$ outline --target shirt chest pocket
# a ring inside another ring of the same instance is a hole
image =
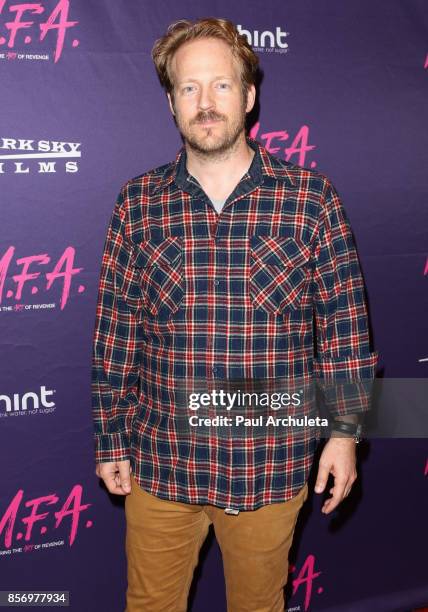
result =
[[[251,301],[254,308],[263,310],[270,314],[280,314],[286,312],[290,309],[294,310],[299,308],[304,287],[311,276],[311,271],[308,263],[311,253],[310,247],[295,237],[285,236],[254,235],[249,238],[250,256],[249,289]]]
[[[134,247],[133,260],[132,264],[137,269],[144,305],[152,315],[162,318],[168,317],[176,312],[180,307],[184,294],[183,260],[183,246],[181,237],[174,236],[154,238],[140,243]]]

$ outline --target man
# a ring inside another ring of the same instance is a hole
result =
[[[298,513],[308,494],[307,481],[318,436],[305,434],[300,440],[278,435],[263,438],[252,429],[246,436],[209,431],[209,435],[181,430],[176,390],[185,382],[185,388],[196,390],[199,381],[268,380],[318,377],[326,385],[337,373],[339,379],[360,380],[373,378],[378,354],[370,351],[362,279],[347,217],[334,187],[324,175],[278,159],[245,133],[245,120],[255,103],[256,54],[230,21],[215,18],[175,22],[155,45],[151,55],[184,145],[173,161],[126,182],[117,200],[104,247],[94,339],[93,370],[93,403],[97,472],[110,492],[124,496],[127,526],[126,547],[128,566],[127,612],[184,611],[199,550],[212,523],[223,556],[228,612],[284,611],[283,588],[287,581],[288,557]],[[353,415],[340,400],[332,413],[338,418],[320,458],[315,492],[323,493],[330,473],[335,481],[321,511],[330,514],[349,493],[356,478]],[[311,332],[315,314],[316,356]]]

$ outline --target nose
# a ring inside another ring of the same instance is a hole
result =
[[[198,105],[201,110],[206,110],[211,109],[214,105],[214,100],[212,94],[212,92],[209,87],[201,87]]]

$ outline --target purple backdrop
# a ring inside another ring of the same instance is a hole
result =
[[[265,73],[252,135],[279,157],[324,172],[335,184],[351,220],[366,281],[374,344],[380,355],[379,369],[385,377],[426,378],[428,370],[427,297],[427,143],[426,112],[428,65],[428,6],[423,0],[275,1],[154,2],[121,0],[43,0],[29,4],[0,0],[0,178],[1,232],[0,321],[1,325],[0,454],[2,473],[0,495],[0,589],[70,590],[71,609],[81,612],[124,610],[126,579],[124,499],[108,495],[94,474],[90,389],[91,348],[102,246],[115,199],[125,180],[173,159],[181,143],[150,58],[151,47],[173,19],[209,16],[228,17],[250,36]],[[291,573],[287,590],[289,611],[399,612],[428,602],[426,517],[427,441],[420,438],[409,440],[372,440],[360,446],[359,477],[349,503],[333,515],[321,515],[321,498],[312,492],[300,516],[291,555]],[[192,612],[226,611],[221,555],[211,531],[191,591]]]

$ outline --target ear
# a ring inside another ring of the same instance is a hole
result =
[[[169,92],[168,91],[167,95],[169,106],[172,114],[175,116],[175,112],[173,106],[171,96]]]
[[[254,106],[255,102],[256,94],[256,89],[253,83],[248,87],[247,94],[247,98],[246,113],[250,112]]]

